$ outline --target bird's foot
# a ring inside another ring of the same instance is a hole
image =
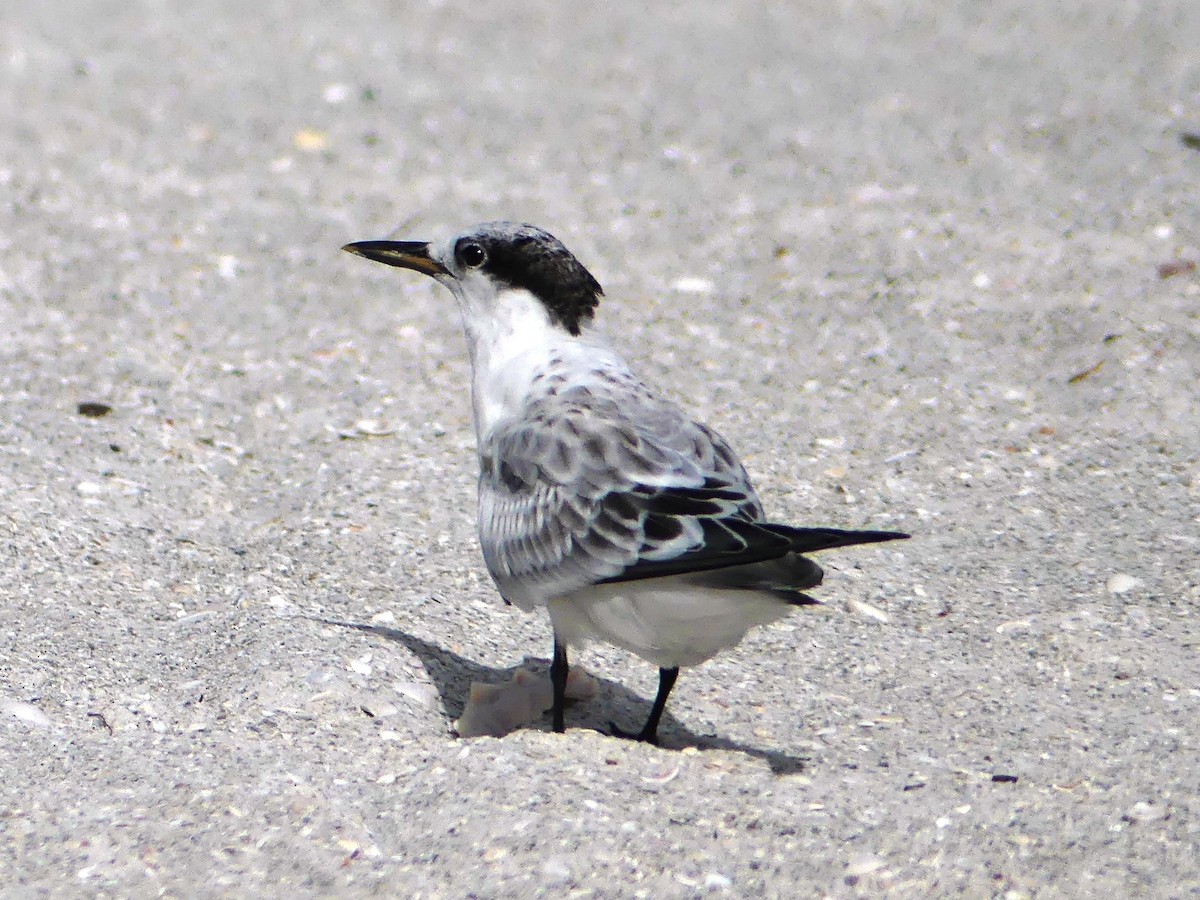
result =
[[[656,733],[649,733],[644,729],[637,733],[626,731],[610,720],[609,725],[609,735],[618,738],[647,743],[658,747],[658,738]]]

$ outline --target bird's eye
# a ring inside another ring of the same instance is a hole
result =
[[[467,266],[472,268],[476,268],[482,265],[486,258],[486,254],[482,246],[477,243],[466,243],[459,248],[459,257],[462,263]]]

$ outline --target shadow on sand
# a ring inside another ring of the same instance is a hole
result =
[[[546,671],[549,661],[527,659],[519,666],[495,668],[482,665],[399,629],[313,616],[306,616],[314,621],[329,625],[366,632],[403,645],[418,657],[437,690],[445,713],[451,721],[460,718],[471,682],[498,683],[510,679],[520,667]],[[776,775],[790,775],[803,771],[806,760],[777,751],[754,747],[716,736],[696,734],[688,729],[672,716],[668,707],[660,726],[661,748],[671,750],[693,747],[702,750],[725,750],[739,752],[764,760]],[[618,683],[592,674],[598,680],[603,696],[613,697],[613,706],[625,717],[642,721],[648,713],[649,702]],[[580,715],[567,708],[567,726],[587,727]],[[541,730],[549,730],[548,721],[541,725]]]

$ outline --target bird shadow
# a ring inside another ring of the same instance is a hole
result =
[[[419,659],[437,690],[445,714],[452,722],[461,717],[472,682],[499,683],[511,679],[519,669],[530,669],[548,677],[548,660],[526,658],[520,665],[504,668],[498,668],[482,665],[435,644],[401,630],[372,624],[352,622],[314,616],[305,616],[316,622],[372,634],[403,645]],[[691,746],[700,750],[733,751],[763,760],[777,776],[796,774],[804,770],[806,759],[779,751],[755,747],[722,737],[692,732],[667,710],[660,724],[660,748],[679,751]],[[617,682],[593,674],[606,693],[615,699],[614,705],[624,713],[631,709],[640,711],[643,720],[650,703]],[[567,724],[587,728],[579,713],[568,708]],[[549,731],[547,715],[538,730]],[[609,736],[607,731],[595,729]]]

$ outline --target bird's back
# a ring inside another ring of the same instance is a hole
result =
[[[591,354],[586,369],[568,356],[554,357],[530,375],[526,402],[515,415],[499,420],[481,442],[479,527],[484,557],[504,597],[527,608],[591,584],[622,577],[637,566],[665,562],[701,548],[713,536],[717,521],[762,522],[763,511],[747,475],[728,444],[715,431],[695,422],[636,377],[614,353]]]

